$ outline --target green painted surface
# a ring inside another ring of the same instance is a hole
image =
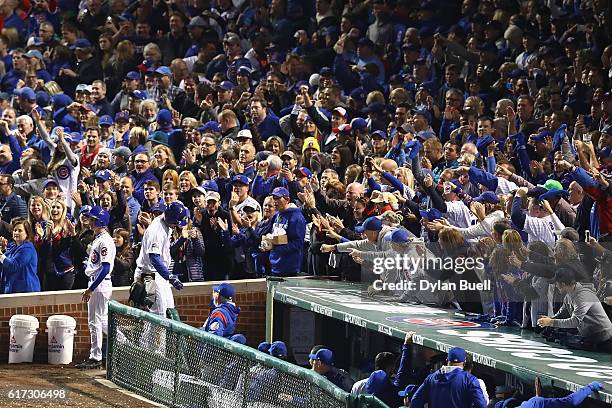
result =
[[[371,298],[366,295],[366,285],[314,280],[290,280],[269,285],[269,297],[275,300],[402,339],[408,331],[416,331],[415,343],[444,352],[454,346],[462,347],[473,354],[475,362],[515,375],[525,381],[532,382],[537,375],[543,383],[571,391],[575,390],[593,381],[601,381],[607,389],[592,397],[612,403],[612,355],[571,350],[554,343],[548,343],[542,338],[517,328],[501,327],[490,325],[486,327],[467,321],[465,317],[455,312],[418,305],[392,302],[379,297]]]

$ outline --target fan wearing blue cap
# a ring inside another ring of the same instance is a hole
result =
[[[272,191],[271,196],[274,201],[274,205],[277,212],[273,217],[272,222],[273,226],[271,235],[267,235],[262,242],[262,248],[264,252],[269,251],[269,256],[271,267],[271,273],[275,276],[295,276],[301,269],[304,245],[304,239],[306,231],[306,221],[301,209],[291,202],[289,191],[283,187],[277,187]]]
[[[163,316],[167,315],[166,310],[174,307],[174,300],[170,285],[180,291],[184,286],[177,277],[168,270],[172,259],[170,253],[170,241],[175,228],[182,229],[187,225],[189,218],[189,210],[179,202],[172,202],[165,210],[163,216],[155,217],[144,233],[140,253],[138,257],[134,280],[143,280],[148,277],[152,277],[155,281],[156,291],[155,303],[150,308],[150,312]]]
[[[226,282],[224,282],[214,287],[211,302],[211,310],[209,315],[202,327],[202,330],[223,337],[229,337],[234,334],[237,319],[241,309],[234,303],[236,295],[234,286]]]
[[[330,349],[324,348],[319,348],[317,351],[309,353],[309,361],[313,371],[323,376],[335,385],[347,392],[351,391],[354,381],[346,371],[335,367],[334,354]]]
[[[107,315],[108,303],[112,294],[112,284],[111,277],[116,255],[116,249],[113,239],[109,233],[108,226],[111,217],[106,210],[99,206],[95,206],[81,215],[88,218],[95,234],[95,238],[91,245],[91,249],[84,271],[89,278],[88,288],[82,294],[82,301],[88,303],[88,323],[91,341],[90,358],[76,367],[87,369],[101,367],[103,333],[108,331],[108,322]]]
[[[427,403],[431,407],[464,408],[471,407],[486,408],[487,405],[480,385],[477,378],[463,369],[466,361],[466,353],[464,349],[457,347],[453,347],[448,352],[447,363],[435,372],[429,375],[415,393],[412,399],[410,407],[415,408],[423,408]]]
[[[360,240],[344,242],[335,245],[327,244],[322,244],[321,249],[322,253],[331,252],[343,252],[350,253],[355,256],[359,256],[362,251],[384,251],[389,242],[384,240],[385,235],[390,232],[390,228],[382,225],[382,221],[379,217],[371,216],[364,221],[361,226],[354,227],[356,232],[364,234],[367,238]]]

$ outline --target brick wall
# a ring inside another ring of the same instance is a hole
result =
[[[16,314],[24,314],[37,317],[40,325],[35,345],[34,362],[47,363],[47,344],[46,321],[49,316],[59,314],[71,315],[77,322],[73,361],[80,361],[88,357],[90,342],[87,320],[87,307],[81,300],[81,290],[34,294],[0,295],[0,362],[5,364],[8,360],[9,328],[10,317]],[[236,332],[244,334],[250,346],[255,346],[265,338],[265,317],[266,285],[264,279],[257,280],[233,281],[237,294],[236,302],[241,309]],[[213,282],[207,283],[187,283],[182,291],[174,292],[176,307],[183,322],[196,327],[200,327],[208,314]],[[128,301],[128,288],[114,288],[112,298],[123,303]]]

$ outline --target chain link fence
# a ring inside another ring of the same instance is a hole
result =
[[[276,408],[329,408],[360,407],[387,408],[378,399],[353,397],[310,370],[285,362],[253,349],[220,337],[209,334],[180,322],[176,310],[169,314],[171,320],[111,301],[109,305],[109,341],[107,363],[107,376],[110,380],[147,398],[171,407],[200,408],[208,407],[215,408]]]

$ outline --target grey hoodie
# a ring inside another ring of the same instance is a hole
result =
[[[583,286],[581,283],[576,283],[576,287],[574,291],[564,297],[563,304],[560,310],[554,317],[553,327],[562,328],[576,328],[581,336],[586,337],[597,343],[609,340],[612,336],[612,325],[595,293],[591,288]],[[568,318],[561,318],[564,316],[571,316]]]

